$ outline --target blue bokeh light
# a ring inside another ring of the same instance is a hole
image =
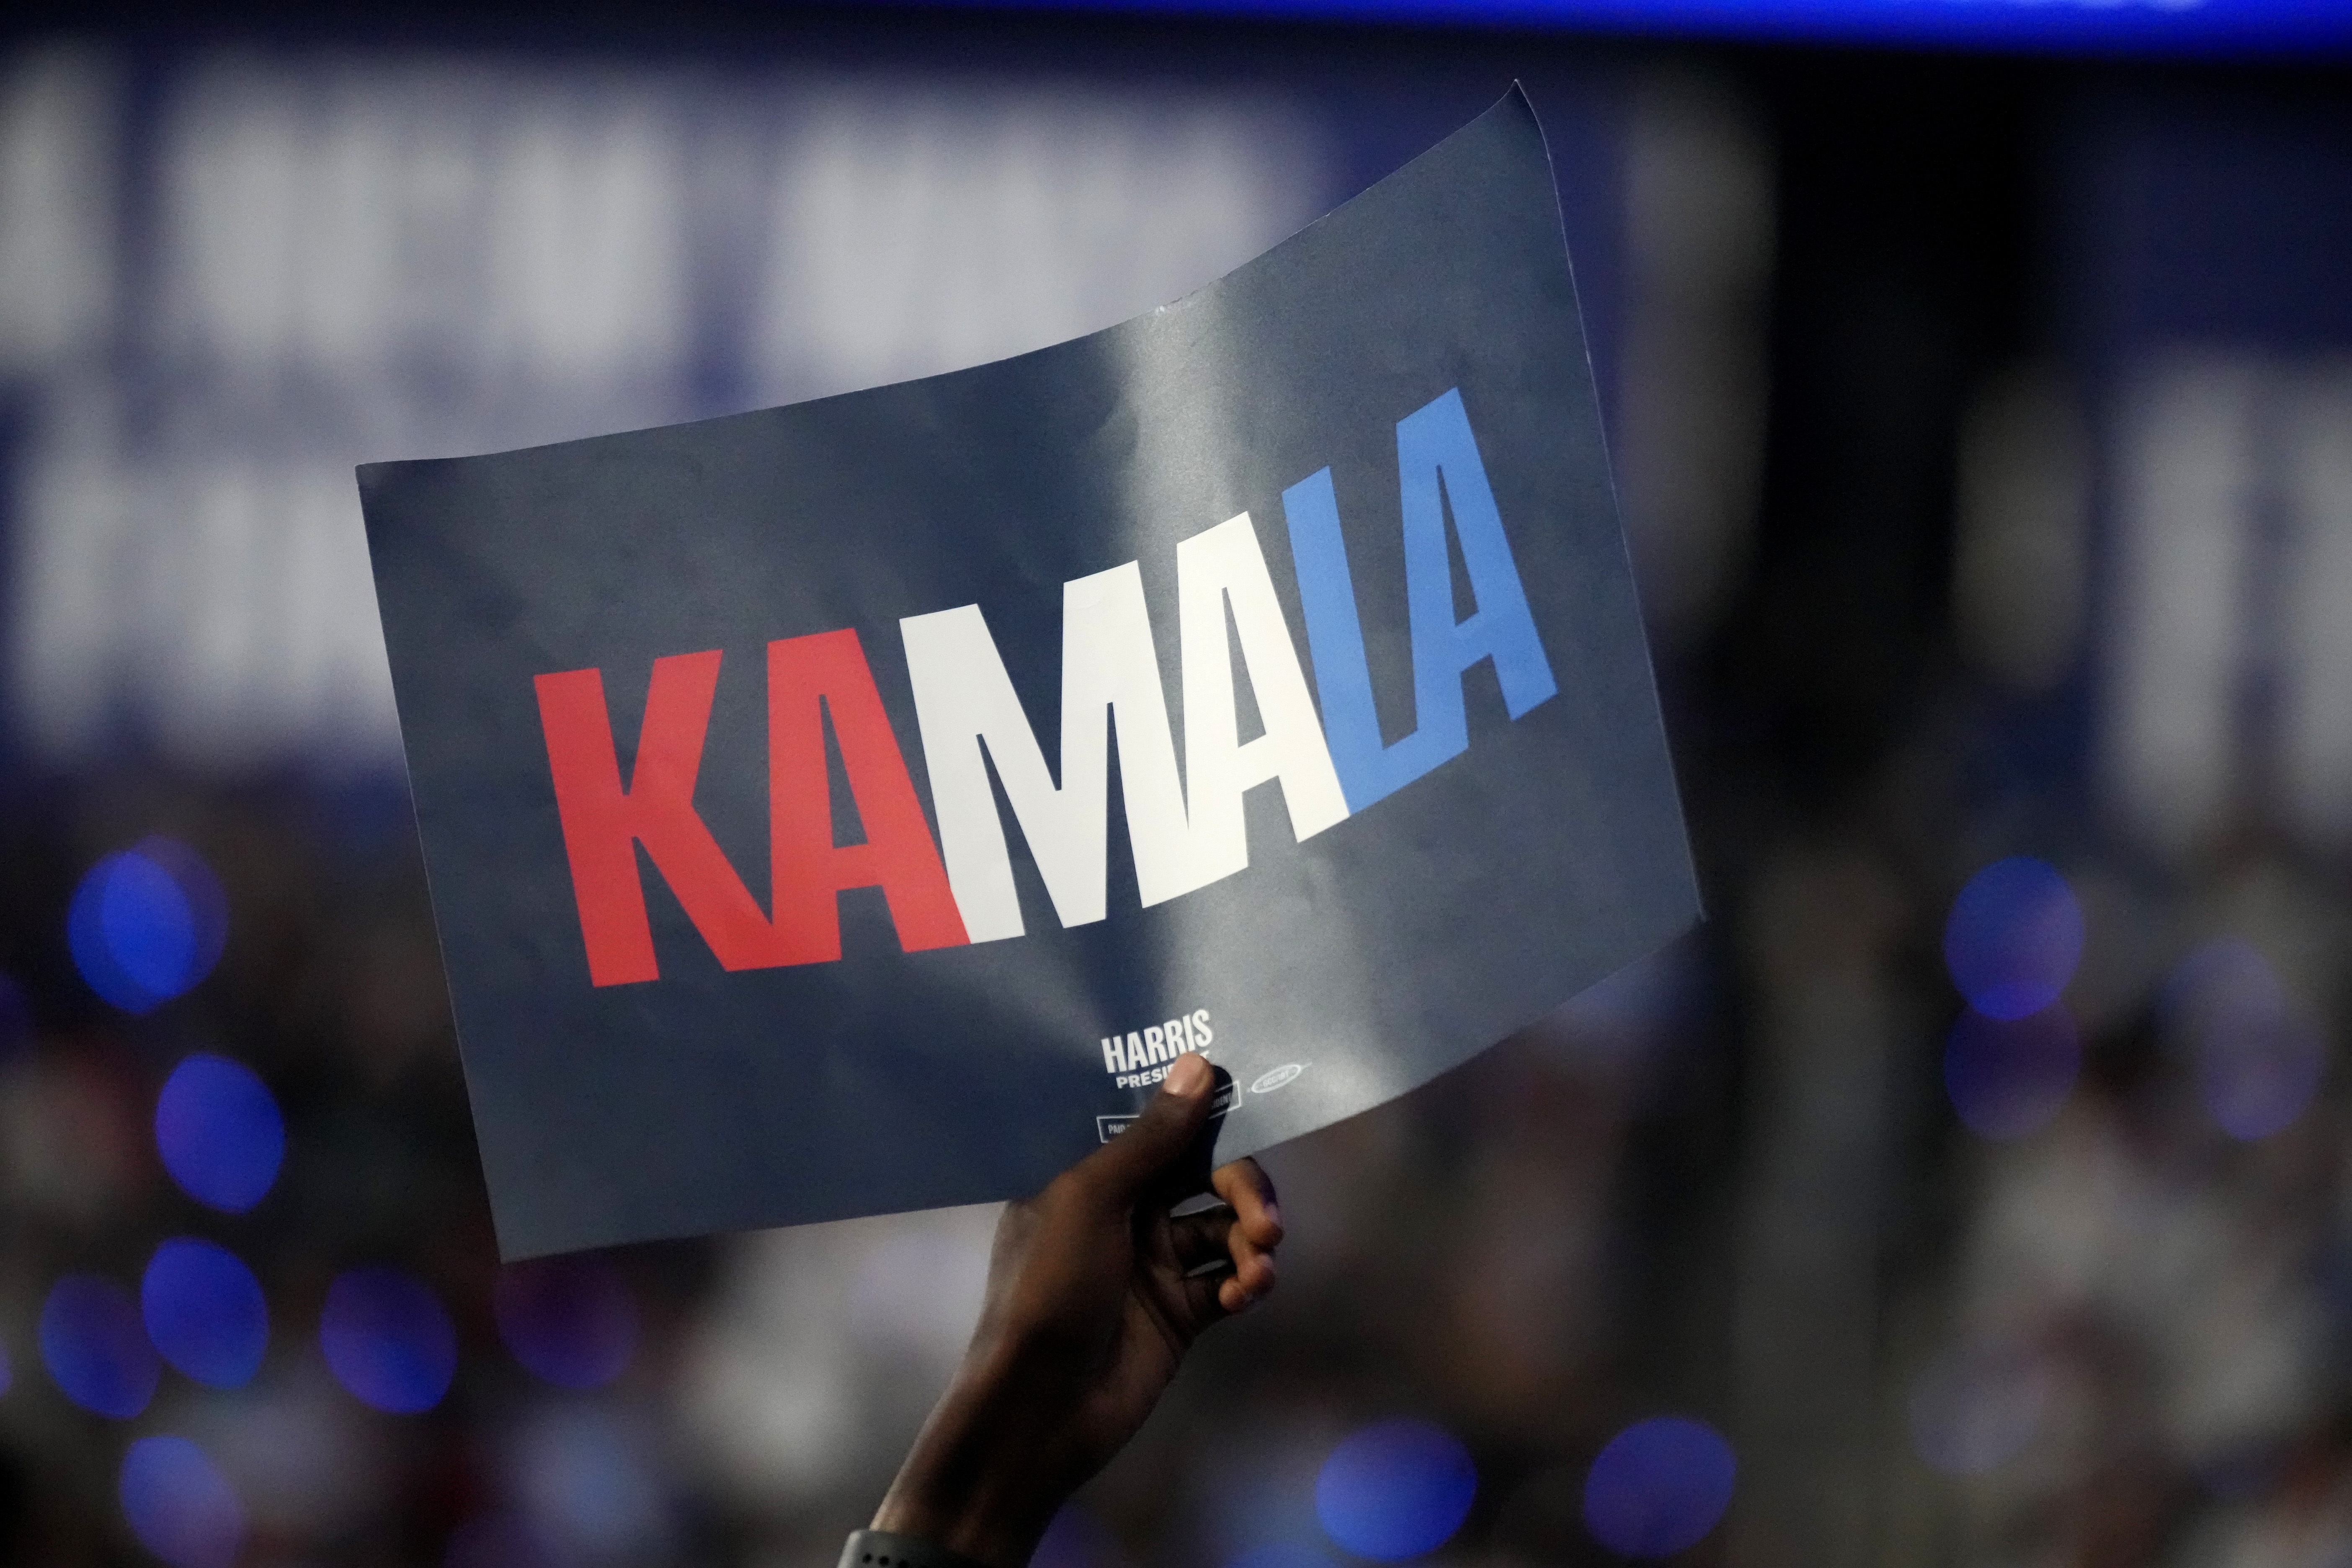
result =
[[[2327,1047],[2320,1029],[2296,1004],[2262,952],[2242,939],[2226,938],[2205,943],[2184,959],[2166,983],[2161,1003],[2175,1034],[2185,1036],[2193,1051],[2200,1098],[2214,1122],[2234,1138],[2249,1142],[2271,1136],[2296,1121],[2315,1096],[2325,1071]]]
[[[608,1260],[591,1254],[534,1261],[511,1267],[501,1272],[493,1291],[494,1316],[503,1342],[525,1368],[548,1382],[574,1390],[601,1387],[619,1378],[634,1355],[638,1331],[638,1315],[626,1284]]]
[[[187,1376],[214,1387],[241,1387],[258,1372],[268,1342],[268,1316],[263,1290],[252,1272],[236,1255],[211,1241],[180,1237],[161,1244],[142,1277],[142,1307],[148,1335],[167,1362]]]
[[[1600,1452],[1588,1474],[1583,1495],[1583,1513],[1588,1529],[1601,1544],[1628,1558],[1655,1558],[1668,1556],[1696,1543],[1712,1530],[1729,1503],[1736,1478],[1737,1464],[1730,1445],[1706,1424],[1684,1417],[1660,1416],[1640,1421],[1618,1433]]]
[[[92,1276],[68,1275],[58,1280],[46,1299],[38,1325],[42,1358],[58,1386],[76,1403],[99,1415],[128,1420],[144,1412],[160,1381],[160,1365],[131,1294],[110,1281]]]
[[[135,1014],[143,1014],[186,989],[196,950],[194,913],[183,891],[165,870],[137,852],[126,851],[105,857],[85,876],[68,910],[68,937],[78,967],[93,989],[111,1004]]]
[[[2063,1004],[2056,1004],[2014,1021],[1989,1018],[1971,1008],[1964,1012],[1950,1032],[1944,1061],[1945,1084],[1957,1114],[1971,1131],[1987,1139],[2011,1140],[2037,1131],[2053,1118],[2071,1092],[2081,1068],[2081,1052],[2076,1027]]]
[[[1454,1534],[1468,1513],[1478,1483],[1475,1466],[1464,1445],[1444,1429],[1421,1420],[1399,1418],[1381,1422],[1352,1434],[1339,1445],[1321,1468],[1316,1485],[1317,1512],[1325,1530],[1339,1545],[1360,1556],[1392,1561],[1417,1556],[1435,1549]]]
[[[2041,1361],[2019,1348],[2002,1345],[1978,1345],[1955,1350],[1930,1363],[1913,1384],[1906,1414],[1915,1447],[1927,1466],[1952,1476],[1984,1475],[2019,1453],[2038,1431],[2048,1397],[2049,1379]]]
[[[194,1053],[183,1060],[168,1079],[159,1097],[155,1115],[155,1132],[161,1158],[176,1183],[195,1200],[228,1213],[242,1213],[257,1205],[275,1182],[285,1151],[285,1126],[275,1099],[260,1078],[242,1064],[210,1053]]]
[[[133,847],[104,857],[84,876],[68,908],[68,934],[76,966],[94,991],[114,1006],[142,1016],[193,987],[209,973],[223,952],[226,930],[226,898],[209,868],[194,851],[173,840],[152,837]]]
[[[434,1407],[446,1394],[456,1373],[456,1331],[446,1312],[429,1288],[411,1275],[389,1267],[369,1266],[349,1269],[331,1283],[321,1316],[320,1344],[331,1373],[351,1394],[373,1407],[394,1414],[417,1414]]]
[[[2058,999],[2080,962],[2084,938],[2084,916],[2072,890],[2056,870],[2042,860],[2020,856],[1998,861],[1979,871],[1957,896],[1946,925],[1944,952],[1952,979],[1977,1011],[1997,1020],[2015,1020],[2041,1011]]]
[[[13,1367],[5,1347],[0,1344],[0,1395],[5,1395],[13,1384]]]
[[[121,1506],[134,1533],[148,1549],[175,1568],[230,1568],[241,1552],[247,1531],[246,1513],[235,1490],[224,1474],[194,1443],[179,1436],[159,1436],[140,1438],[130,1447],[120,1473],[119,1492]]]

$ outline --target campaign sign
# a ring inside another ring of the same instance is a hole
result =
[[[1230,1074],[1216,1155],[1242,1155],[1380,1104],[1470,1057],[1690,924],[1697,900],[1606,459],[1545,144],[1517,90],[1484,117],[1338,211],[1198,293],[1097,334],[979,368],[777,409],[488,457],[368,465],[359,478],[429,879],[500,1245],[508,1256],[1001,1198],[1030,1191],[1126,1125],[1179,1053],[1198,1049]]]

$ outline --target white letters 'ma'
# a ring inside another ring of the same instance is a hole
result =
[[[1346,801],[1250,516],[1246,511],[1178,544],[1178,567],[1190,838],[1189,891],[1246,868],[1248,851],[1243,795],[1259,784],[1279,780],[1295,838],[1302,842],[1348,816]],[[1264,731],[1245,744],[1239,741],[1235,680],[1227,630],[1227,609]]]
[[[947,872],[971,941],[980,942],[1024,933],[1006,840],[982,753],[983,743],[1063,926],[1105,918],[1108,752],[1114,715],[1125,806],[1141,904],[1153,906],[1245,868],[1248,859],[1242,795],[1259,783],[1280,781],[1295,834],[1301,840],[1345,817],[1345,802],[1247,513],[1179,545],[1179,589],[1189,794],[1178,778],[1172,734],[1138,563],[1131,563],[1065,584],[1060,783],[1057,786],[978,605],[966,605],[900,621]],[[1226,623],[1228,605],[1265,732],[1240,743]]]

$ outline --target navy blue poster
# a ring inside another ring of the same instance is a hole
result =
[[[370,465],[358,475],[424,847],[499,1242],[507,1256],[1003,1198],[1030,1191],[1126,1124],[1177,1054],[1199,1049],[1230,1075],[1216,1156],[1247,1153],[1384,1102],[1473,1055],[1691,924],[1697,899],[1610,479],[1548,155],[1529,105],[1517,90],[1463,132],[1275,249],[1182,300],[1094,335],[966,371],[778,409],[493,456]]]

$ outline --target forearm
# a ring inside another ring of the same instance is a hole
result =
[[[1000,1368],[983,1367],[961,1373],[929,1417],[872,1520],[871,1528],[929,1541],[991,1568],[1024,1568],[1063,1500],[1067,1485],[1050,1434],[1031,1430],[1037,1403],[1017,1397],[1020,1383]]]
[[[1210,1180],[1225,1204],[1213,1212],[1171,1216],[1169,1194],[1208,1121],[1212,1072],[1204,1059],[1188,1054],[1172,1068],[1160,1092],[1127,1131],[1092,1152],[1034,1197],[1006,1205],[992,1256],[989,1292],[971,1349],[875,1514],[868,1537],[852,1537],[844,1568],[1024,1568],[1062,1504],[1122,1447],[1152,1410],[1198,1333],[1261,1297],[1274,1283],[1272,1252],[1282,1236],[1270,1183],[1252,1160],[1223,1166]],[[1213,1259],[1231,1266],[1221,1279],[1201,1266]]]

